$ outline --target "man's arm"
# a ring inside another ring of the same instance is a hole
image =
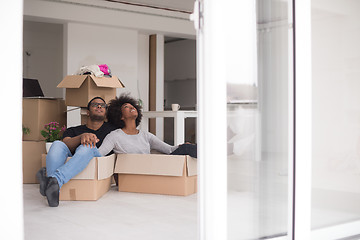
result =
[[[73,137],[65,137],[63,140],[63,141],[68,147],[71,152],[74,152],[76,149],[80,144],[92,147],[96,147],[96,144],[99,140],[95,134],[91,133],[83,133],[83,134]]]

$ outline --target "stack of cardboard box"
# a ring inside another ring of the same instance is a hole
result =
[[[45,140],[40,132],[44,128],[45,124],[52,122],[59,122],[60,126],[65,125],[66,123],[66,109],[64,100],[60,99],[36,97],[34,98],[23,98],[23,127],[29,129],[29,133],[23,134],[23,183],[38,183],[35,174],[41,167],[41,156],[45,151]]]

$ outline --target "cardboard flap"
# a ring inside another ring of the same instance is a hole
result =
[[[96,179],[96,175],[97,175],[97,179],[100,180],[110,177],[113,173],[114,168],[114,164],[116,156],[117,155],[113,154],[112,155],[105,157],[95,157],[91,159],[89,163],[83,171],[78,174],[74,177],[71,179]],[[70,157],[65,161],[68,161],[72,158]]]
[[[84,81],[88,76],[89,75],[67,75],[57,86],[57,88],[80,88],[80,87]]]
[[[115,173],[138,174],[150,175],[173,176],[182,176],[185,162],[185,157],[183,156],[170,155],[156,154],[117,154],[117,158],[115,168]]]
[[[187,170],[188,176],[196,176],[197,174],[197,159],[195,158],[193,158],[189,156],[187,156]]]
[[[89,163],[85,169],[74,177],[71,179],[95,179],[96,175],[95,177],[96,162],[96,158],[94,157]],[[70,157],[66,160],[69,161],[71,159]]]
[[[124,86],[120,80],[115,76],[111,77],[112,78],[106,77],[99,77],[91,76],[91,77],[96,85],[97,87],[101,87],[118,88],[124,88]]]
[[[107,178],[112,176],[114,171],[114,166],[115,162],[116,154],[112,154],[112,155],[104,157],[98,158],[98,180],[106,179]]]

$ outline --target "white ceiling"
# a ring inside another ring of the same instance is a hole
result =
[[[145,5],[153,7],[163,8],[180,11],[183,11],[191,13],[193,10],[194,0],[104,0],[106,1],[123,3],[127,3]]]

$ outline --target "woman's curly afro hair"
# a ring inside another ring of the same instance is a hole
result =
[[[121,96],[117,97],[114,99],[110,100],[109,105],[108,103],[107,116],[108,122],[119,128],[124,128],[125,124],[123,120],[121,120],[122,116],[122,114],[121,107],[126,103],[128,103],[135,107],[138,113],[138,116],[135,121],[136,121],[136,125],[137,127],[140,123],[142,118],[141,107],[136,99],[132,98],[129,94],[122,94]]]

